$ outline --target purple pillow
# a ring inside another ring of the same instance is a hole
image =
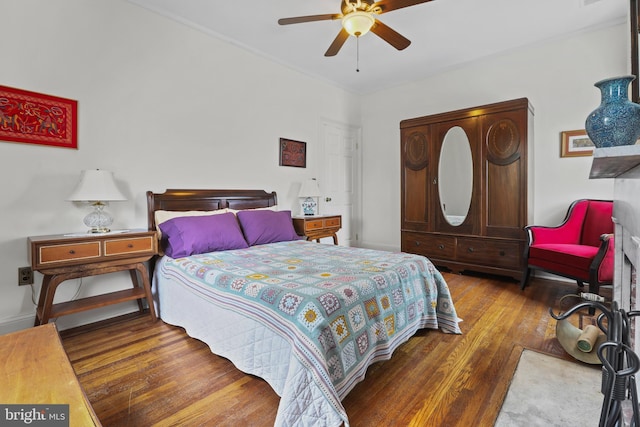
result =
[[[291,211],[287,210],[282,211],[260,210],[246,210],[237,212],[237,216],[241,226],[245,239],[250,246],[285,241],[298,240],[299,238],[294,229],[291,217]]]
[[[160,224],[159,227],[164,237],[169,240],[164,253],[174,259],[191,255],[223,250],[247,248],[248,246],[233,212],[215,215],[199,216],[177,217]]]

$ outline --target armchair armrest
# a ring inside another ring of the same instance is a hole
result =
[[[528,236],[530,245],[537,244],[553,243],[560,244],[580,244],[580,233],[581,229],[572,224],[566,222],[561,225],[553,227],[549,226],[526,226],[525,230]]]
[[[614,266],[614,253],[615,251],[614,234],[604,234],[600,236],[601,243],[598,251],[590,267],[590,283],[608,284],[613,284]]]

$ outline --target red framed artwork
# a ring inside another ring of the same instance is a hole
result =
[[[77,149],[77,101],[4,86],[0,85],[0,141],[5,141],[45,145]]]
[[[306,143],[283,138],[280,138],[280,157],[279,166],[289,166],[306,168]]]

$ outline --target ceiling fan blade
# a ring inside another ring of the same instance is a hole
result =
[[[372,5],[373,8],[378,7],[381,9],[380,14],[395,10],[428,2],[433,0],[380,0]]]
[[[342,18],[343,14],[325,14],[321,15],[315,15],[305,16],[286,18],[282,18],[278,20],[278,24],[285,25],[301,23],[317,21],[328,20],[333,20]]]
[[[411,43],[411,41],[378,20],[376,18],[374,25],[372,26],[370,31],[377,35],[384,40],[390,44],[398,50],[402,50],[408,47]]]
[[[335,56],[339,51],[349,36],[349,34],[343,27],[326,52],[324,56]]]

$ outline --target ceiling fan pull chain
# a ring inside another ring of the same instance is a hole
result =
[[[357,56],[356,61],[356,72],[359,72],[359,37],[356,37]]]

